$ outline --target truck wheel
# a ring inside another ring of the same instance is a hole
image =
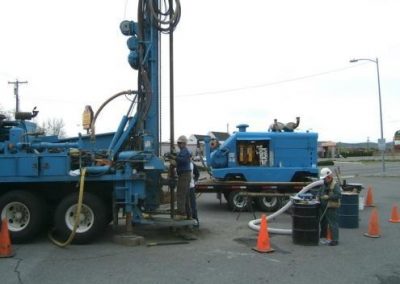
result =
[[[20,190],[7,192],[7,193],[0,197],[0,204],[1,220],[7,219],[9,232],[13,243],[23,243],[31,240],[39,233],[43,226],[46,219],[46,207],[43,199],[29,192]]]
[[[72,242],[76,244],[83,244],[91,242],[96,237],[104,230],[107,224],[107,211],[103,201],[95,195],[90,193],[85,193],[83,199],[79,222],[75,236]],[[72,232],[75,222],[78,198],[78,192],[65,197],[56,208],[54,219],[56,232],[57,232],[62,240],[66,240]]]
[[[261,211],[269,212],[274,211],[276,211],[281,205],[280,199],[277,197],[267,197],[263,196],[265,197],[258,197],[256,200],[257,205]]]
[[[229,208],[233,211],[246,211],[248,208],[248,201],[249,201],[248,197],[238,194],[241,192],[239,191],[233,191],[229,194],[228,199],[228,204]]]

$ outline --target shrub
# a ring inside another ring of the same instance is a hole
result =
[[[330,166],[334,165],[334,164],[333,160],[324,160],[322,161],[318,161],[318,166]]]
[[[366,157],[373,156],[374,151],[373,150],[363,149],[345,149],[340,151],[340,155],[341,155],[346,158],[347,157]]]

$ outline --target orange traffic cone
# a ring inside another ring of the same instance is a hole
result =
[[[376,208],[374,208],[371,213],[369,224],[368,233],[364,233],[364,237],[365,236],[373,238],[378,238],[381,236],[380,233],[379,222],[378,217],[378,213]]]
[[[365,200],[365,207],[374,207],[375,205],[374,206],[373,195],[372,186],[368,186],[367,196]]]
[[[265,214],[262,214],[261,223],[261,224],[257,241],[257,246],[252,249],[254,250],[261,253],[267,253],[272,252],[275,250],[271,248],[270,243],[268,230],[267,221]]]
[[[390,217],[389,222],[396,223],[400,223],[400,219],[397,205],[394,204],[392,208],[391,215],[391,219]]]
[[[12,257],[14,254],[12,251],[10,237],[8,229],[8,223],[7,219],[3,219],[1,224],[0,239],[0,258]]]

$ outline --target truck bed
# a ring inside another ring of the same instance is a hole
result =
[[[307,182],[257,182],[235,181],[223,181],[212,179],[208,179],[203,181],[198,182],[195,187],[198,193],[214,193],[238,190],[246,192],[259,193],[263,193],[263,196],[272,196],[286,195],[289,193],[294,193],[300,191],[304,186],[308,184]]]

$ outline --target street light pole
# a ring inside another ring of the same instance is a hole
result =
[[[383,126],[382,109],[381,94],[380,81],[379,66],[379,62],[377,57],[375,60],[371,59],[354,59],[350,60],[350,63],[354,63],[360,61],[370,61],[375,63],[376,65],[377,72],[378,88],[379,100],[380,120],[380,138],[378,141],[378,148],[381,150],[382,154],[382,169],[383,175],[386,171],[385,162],[385,154],[386,144],[385,140],[383,136]]]

